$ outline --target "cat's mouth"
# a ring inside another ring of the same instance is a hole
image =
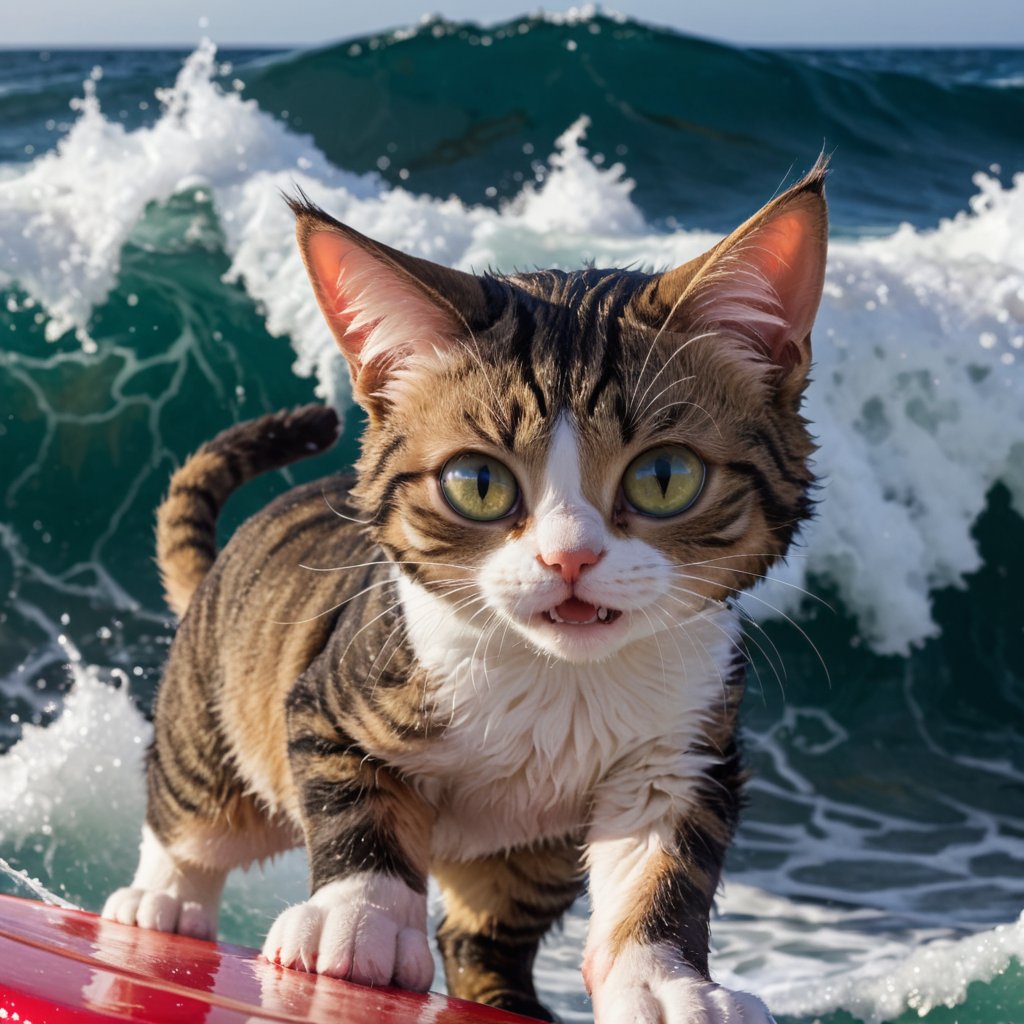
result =
[[[597,606],[573,597],[550,609],[543,613],[543,618],[552,623],[579,626],[585,626],[597,623],[606,624],[613,622],[621,616],[621,611],[601,606]]]

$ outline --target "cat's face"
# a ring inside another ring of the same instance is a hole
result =
[[[403,256],[360,237],[307,207],[300,208],[300,238],[317,294],[353,370],[355,394],[371,413],[359,467],[358,499],[374,523],[375,536],[409,578],[494,649],[517,638],[542,652],[572,662],[600,660],[643,637],[666,635],[666,658],[688,657],[679,623],[750,585],[785,551],[796,525],[807,515],[812,443],[797,407],[809,363],[809,331],[820,293],[825,225],[819,173],[779,199],[704,258],[662,276],[616,271],[544,272],[507,278],[474,278]]]

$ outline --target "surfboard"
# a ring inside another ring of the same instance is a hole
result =
[[[57,907],[9,895],[0,895],[0,1023],[5,1024],[99,1024],[103,1022],[145,1022],[149,1024],[260,1024],[264,1022],[299,1024],[524,1024],[528,1018],[432,993],[420,994],[388,988],[369,988],[332,978],[291,970],[268,963],[256,950],[116,924],[88,912]]]

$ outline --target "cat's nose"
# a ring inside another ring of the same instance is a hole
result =
[[[578,549],[538,553],[537,558],[540,563],[558,572],[567,583],[576,583],[584,567],[598,563],[604,551],[596,551],[589,548],[576,548]]]

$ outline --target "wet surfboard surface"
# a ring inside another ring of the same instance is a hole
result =
[[[389,988],[372,988],[283,968],[266,962],[256,950],[115,924],[88,912],[66,909],[12,896],[0,895],[0,1023],[119,1022],[230,1024],[269,1022],[305,1022],[309,1024],[472,1024],[524,1024],[528,1018],[436,994],[417,994]]]

